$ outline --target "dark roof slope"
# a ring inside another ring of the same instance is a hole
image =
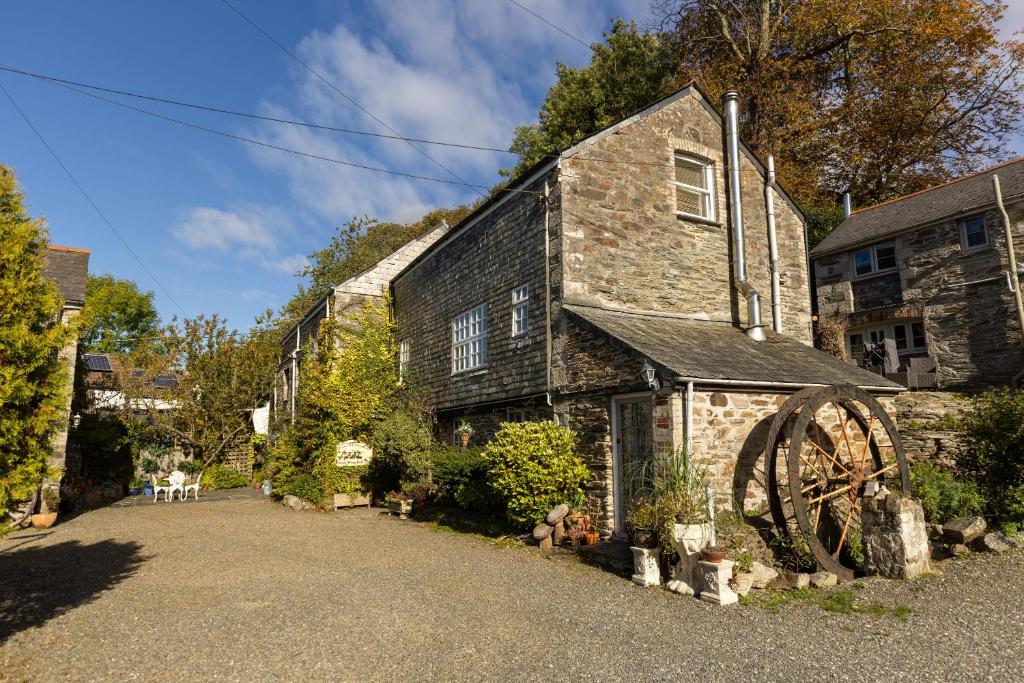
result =
[[[897,391],[904,388],[875,374],[784,336],[769,332],[767,340],[759,342],[750,339],[744,331],[730,325],[681,319],[657,315],[621,312],[576,305],[565,305],[565,309],[602,331],[680,376],[712,381],[721,380],[785,383],[803,385],[830,384],[851,384]]]
[[[90,252],[88,250],[49,245],[46,254],[46,263],[44,271],[44,277],[55,281],[67,305],[83,305],[86,297],[86,284]]]
[[[886,238],[888,236],[914,227],[981,210],[995,203],[992,176],[998,173],[1003,197],[1007,200],[1024,194],[1024,156],[1001,165],[959,178],[944,184],[854,212],[817,246],[811,252],[812,257],[840,251]]]

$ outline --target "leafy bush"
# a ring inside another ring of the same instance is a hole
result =
[[[248,481],[245,476],[233,469],[222,464],[218,463],[207,467],[202,476],[202,485],[204,488],[219,489],[228,489],[242,487],[247,485]]]
[[[1002,525],[1024,523],[1024,392],[1008,389],[1000,389],[985,393],[973,399],[971,406],[961,417],[960,424],[963,445],[956,459],[959,472],[976,483],[985,501],[984,510],[990,521]]]
[[[511,522],[524,526],[539,523],[553,507],[563,503],[577,510],[585,500],[583,488],[590,476],[586,465],[574,451],[575,436],[573,432],[550,421],[502,424],[493,441],[486,446],[483,456],[489,467],[489,480],[492,488],[505,502],[507,515]]]
[[[403,484],[426,481],[430,472],[430,455],[434,447],[429,424],[411,411],[403,409],[393,413],[376,425],[370,435],[369,442],[374,451],[369,474],[374,490],[378,492],[400,489]]]
[[[322,449],[313,470],[313,475],[317,480],[324,495],[330,495],[336,493],[355,495],[367,490],[369,469],[369,465],[339,467],[335,464],[334,449]]]
[[[444,500],[466,510],[475,511],[491,511],[500,508],[502,500],[497,497],[488,480],[488,464],[483,455],[483,448],[470,448],[462,449],[452,446],[441,446],[432,453],[432,476],[440,497]]]
[[[291,476],[283,480],[276,492],[282,495],[293,495],[305,501],[319,505],[323,498],[323,491],[319,481],[312,474],[306,473],[296,473]]]
[[[952,518],[982,513],[984,500],[977,487],[973,482],[956,478],[952,473],[934,466],[930,463],[922,461],[914,464],[910,470],[912,492],[913,496],[920,499],[926,520],[935,523],[944,523]]]

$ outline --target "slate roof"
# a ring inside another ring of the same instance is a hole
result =
[[[744,331],[730,325],[682,319],[660,315],[620,312],[586,306],[567,305],[563,307],[593,326],[680,376],[706,380],[728,380],[758,382],[778,382],[805,385],[845,383],[894,391],[903,390],[902,386],[787,337],[769,331],[766,340],[758,342],[749,338]]]
[[[55,281],[67,305],[81,306],[85,302],[88,265],[90,254],[89,250],[50,245],[47,248],[44,277]]]
[[[974,174],[967,175],[944,184],[854,212],[817,246],[810,252],[813,258],[881,240],[896,233],[922,225],[982,210],[995,203],[992,176],[998,174],[1004,201],[1024,194],[1024,156],[1014,160]]]

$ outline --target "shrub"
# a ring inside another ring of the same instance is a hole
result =
[[[432,454],[432,476],[440,497],[444,500],[466,510],[475,511],[493,511],[500,508],[502,500],[497,497],[488,480],[488,464],[483,455],[483,448],[470,448],[462,449],[452,446],[440,446]]]
[[[1024,522],[1024,431],[1024,392],[1007,389],[1000,389],[985,393],[973,399],[971,406],[961,417],[960,424],[963,445],[956,459],[958,469],[962,475],[976,482],[985,502],[984,511],[989,520],[1001,525]]]
[[[305,501],[318,505],[320,504],[323,498],[323,491],[319,481],[311,473],[296,473],[283,480],[283,481],[276,492],[282,495],[293,495]]]
[[[920,499],[926,520],[940,524],[956,517],[978,514],[983,511],[984,501],[977,487],[972,481],[957,479],[953,474],[924,461],[913,464],[910,471],[913,497]]]
[[[376,492],[400,489],[403,484],[422,482],[428,479],[430,472],[430,454],[434,447],[429,424],[411,411],[404,409],[393,413],[376,425],[370,435],[369,442],[374,451],[370,466],[370,479]]]
[[[574,451],[575,436],[573,432],[550,421],[518,423],[504,423],[483,453],[489,468],[489,479],[492,489],[505,501],[507,517],[514,523],[525,526],[539,523],[553,507],[563,503],[577,510],[585,500],[583,488],[590,476],[586,465]]]
[[[353,496],[367,490],[369,469],[368,465],[338,467],[335,463],[334,453],[335,449],[322,449],[313,468],[313,475],[317,480],[323,495],[330,495],[336,493],[348,494]]]
[[[219,463],[207,467],[202,476],[202,486],[206,488],[217,489],[226,489],[242,487],[247,485],[248,481],[245,476],[233,469]]]

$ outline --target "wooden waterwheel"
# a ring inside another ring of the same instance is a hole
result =
[[[891,418],[874,397],[851,384],[805,388],[791,396],[778,411],[769,430],[765,464],[769,502],[775,525],[791,539],[797,551],[809,552],[823,569],[834,573],[842,580],[848,580],[862,572],[864,559],[861,544],[861,512],[866,488],[884,485],[891,491],[910,495],[909,471],[903,449]]]

